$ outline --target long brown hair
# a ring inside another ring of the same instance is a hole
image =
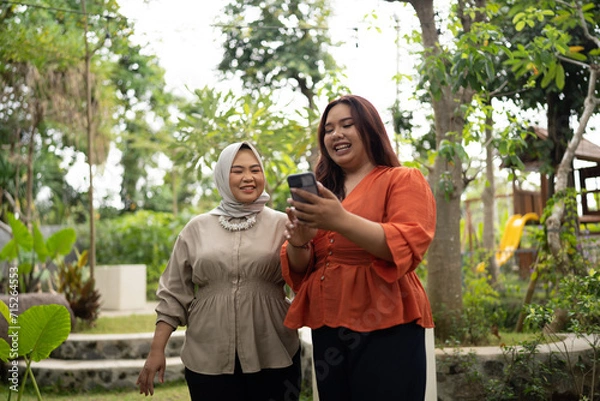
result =
[[[342,169],[330,157],[325,147],[324,141],[326,120],[331,109],[338,104],[347,104],[350,108],[352,118],[370,160],[375,166],[399,167],[400,163],[388,137],[384,124],[376,108],[366,99],[357,95],[344,95],[330,102],[326,107],[321,117],[318,128],[318,136],[320,155],[315,170],[315,176],[324,186],[333,192],[341,199],[345,198],[344,181],[345,177]]]

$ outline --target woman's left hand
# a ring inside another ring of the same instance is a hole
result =
[[[300,222],[309,227],[339,232],[342,224],[348,212],[343,207],[341,203],[333,193],[318,182],[317,184],[320,196],[316,195],[304,190],[295,188],[291,189],[309,202],[307,203],[291,200],[289,201],[290,205],[294,207],[294,213]]]
[[[284,236],[288,241],[291,245],[298,247],[302,245],[306,244],[317,234],[317,229],[309,227],[300,223],[298,219],[295,214],[295,211],[293,207],[286,208],[286,213],[288,216],[288,221],[284,232]]]

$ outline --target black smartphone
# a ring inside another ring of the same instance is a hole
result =
[[[306,172],[304,173],[292,174],[287,177],[288,184],[290,188],[299,188],[305,190],[314,194],[319,195],[316,179],[312,172]],[[292,193],[292,198],[297,201],[307,203],[307,201],[299,195]]]

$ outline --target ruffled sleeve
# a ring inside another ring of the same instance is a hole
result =
[[[290,270],[289,265],[289,261],[287,255],[287,250],[288,242],[286,241],[281,248],[280,256],[282,269],[282,273],[283,277],[286,282],[290,287],[296,294],[298,292],[302,284],[309,275],[314,268],[315,261],[314,260],[314,247],[311,247],[311,257],[306,272],[303,274],[299,274],[294,272]]]
[[[373,267],[376,273],[389,283],[396,281],[409,272],[415,270],[423,258],[434,236],[436,221],[436,209],[435,200],[429,185],[422,173],[416,168],[400,168],[391,170],[394,176],[390,182],[386,195],[385,214],[384,220],[381,224],[385,232],[386,240],[393,257],[393,262],[373,258]]]

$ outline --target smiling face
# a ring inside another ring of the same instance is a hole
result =
[[[239,150],[234,159],[230,170],[229,179],[229,184],[231,192],[236,200],[241,203],[252,203],[261,195],[264,190],[265,184],[265,177],[259,162],[253,152],[249,149],[243,148]]]
[[[350,106],[343,103],[339,103],[330,109],[325,122],[325,132],[323,140],[328,154],[334,162],[347,172],[359,170],[366,165],[372,165],[359,133],[352,117]]]

